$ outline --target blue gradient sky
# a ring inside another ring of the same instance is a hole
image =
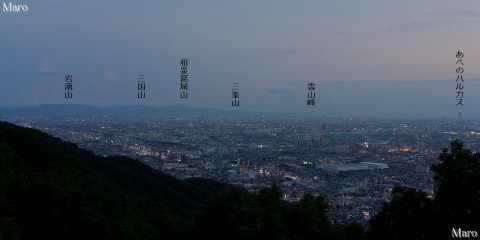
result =
[[[13,4],[28,4],[28,13],[0,13],[1,31],[0,86],[0,105],[19,105],[75,103],[101,106],[142,104],[155,106],[178,105],[231,109],[231,94],[232,82],[240,82],[241,110],[304,113],[308,115],[346,116],[455,117],[460,109],[466,118],[480,118],[480,111],[477,105],[480,101],[480,4],[479,0],[461,1],[443,0],[413,1],[348,0],[342,1],[241,0],[125,1],[105,1],[15,0]],[[463,50],[465,69],[464,108],[455,107],[456,50]],[[181,58],[189,58],[189,99],[179,99],[179,62]],[[147,99],[136,99],[137,74],[145,74],[147,85]],[[74,99],[64,99],[64,77],[66,73],[74,75]],[[306,107],[308,82],[316,82],[316,107]]]

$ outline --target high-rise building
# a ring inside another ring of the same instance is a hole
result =
[[[337,207],[338,208],[343,208],[345,205],[345,197],[342,195],[338,196],[335,199],[335,204]]]
[[[399,137],[395,139],[395,141],[396,147],[400,149],[401,148],[403,148],[404,144],[404,142],[403,137]]]
[[[238,171],[242,173],[244,172],[248,172],[249,168],[250,162],[249,160],[240,160],[238,157],[237,161]]]

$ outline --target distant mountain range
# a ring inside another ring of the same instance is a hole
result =
[[[163,116],[263,116],[271,116],[277,114],[251,111],[233,111],[208,108],[200,108],[177,106],[173,106],[157,107],[140,105],[132,106],[114,106],[102,107],[74,104],[61,104],[59,105],[43,105],[19,107],[0,107],[0,116],[31,116],[35,115],[40,116],[63,116],[67,115],[71,116],[86,115],[114,115],[121,116],[140,115]]]

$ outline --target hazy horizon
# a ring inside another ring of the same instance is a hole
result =
[[[218,109],[300,114],[307,116],[373,117],[455,118],[460,110],[465,118],[480,118],[480,113],[474,105],[479,102],[480,82],[480,49],[478,45],[480,34],[476,29],[480,22],[480,2],[472,1],[455,2],[444,0],[389,2],[375,0],[338,2],[333,0],[292,2],[283,0],[251,1],[222,1],[218,0],[169,2],[161,1],[133,5],[130,1],[120,0],[113,3],[92,1],[66,2],[55,0],[13,1],[12,3],[28,5],[29,12],[19,13],[1,12],[3,57],[0,61],[0,106],[16,106],[54,104],[79,104],[97,106],[126,105],[170,106],[186,106]],[[464,107],[456,106],[456,53],[459,49],[464,53]],[[180,99],[180,61],[184,58],[189,58],[189,99]],[[73,74],[73,99],[64,99],[64,78],[66,74]],[[137,99],[137,74],[145,74],[146,99]],[[238,82],[240,90],[240,107],[231,107],[233,82]],[[316,106],[307,106],[307,85],[315,82]]]

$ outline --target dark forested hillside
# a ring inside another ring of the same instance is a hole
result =
[[[372,219],[369,231],[365,233],[363,228],[355,223],[348,225],[332,225],[326,214],[327,210],[324,198],[305,195],[299,202],[289,203],[282,200],[281,190],[277,185],[252,193],[243,188],[221,184],[207,179],[191,179],[184,181],[173,178],[151,168],[136,160],[124,157],[102,157],[36,130],[20,127],[0,121],[0,240],[21,239],[330,239],[449,239],[452,228],[479,231],[480,219],[480,154],[464,149],[461,141],[452,142],[450,152],[445,148],[439,158],[441,162],[432,168],[437,184],[436,196],[432,199],[419,190],[402,187],[394,187],[394,198]]]
[[[363,230],[358,226],[331,226],[326,216],[326,205],[322,197],[307,196],[295,205],[282,201],[280,188],[276,186],[253,193],[239,187],[228,186],[206,179],[191,179],[184,181],[178,180],[154,170],[138,161],[124,157],[101,157],[79,148],[74,144],[65,142],[36,130],[18,127],[12,124],[0,122],[0,239],[214,239],[347,239],[362,238]]]
[[[0,121],[0,239],[160,239],[176,235],[175,228],[180,228],[185,219],[186,212],[198,206],[212,193],[219,191],[223,185],[209,180],[197,180],[181,181],[154,170],[138,161],[122,157],[103,158],[79,148],[74,144],[64,142],[39,131],[20,127]]]

